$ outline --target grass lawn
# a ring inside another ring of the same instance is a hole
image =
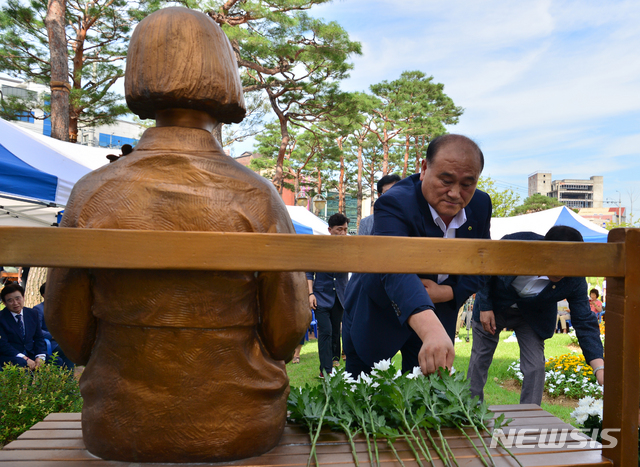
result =
[[[485,388],[485,399],[490,405],[519,404],[519,386],[509,379],[507,372],[509,365],[519,357],[519,348],[517,342],[503,342],[512,332],[503,332],[500,337],[501,341],[496,350]],[[300,364],[288,364],[287,369],[292,387],[303,386],[307,383],[314,385],[319,383],[319,364],[317,344],[317,340],[312,340],[303,345]],[[550,398],[545,395],[543,399],[542,408],[569,423],[574,422],[570,415],[577,402],[563,397],[559,398]],[[466,331],[461,331],[462,342],[457,342],[455,346],[456,354],[454,365],[457,371],[467,371],[469,363],[471,348],[471,342],[465,342]],[[571,343],[569,336],[562,334],[556,334],[553,338],[546,340],[545,353],[546,357],[561,355],[571,351],[566,347]],[[400,357],[399,353],[392,359],[397,369],[401,367]],[[340,362],[343,367],[344,362]]]

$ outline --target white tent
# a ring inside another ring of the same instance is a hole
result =
[[[82,176],[108,163],[106,156],[118,151],[113,149],[94,148],[71,143],[67,143],[25,130],[12,123],[0,119],[0,225],[23,226],[54,226],[60,221],[60,214],[67,202],[72,188]],[[303,207],[287,206],[290,215],[297,233],[328,235],[328,224]]]
[[[108,163],[106,155],[114,152],[113,149],[94,148],[60,141],[49,137],[25,130],[10,122],[0,119],[0,225],[39,226],[50,226],[58,222],[57,215],[66,204],[73,186],[82,176],[99,167]]]
[[[582,235],[585,242],[607,242],[608,231],[585,219],[566,207],[563,206],[543,211],[518,216],[503,218],[491,218],[491,239],[499,239],[508,234],[524,231],[530,231],[544,236],[550,228],[556,225],[566,225],[577,229]]]
[[[296,233],[301,234],[329,235],[327,223],[312,213],[307,208],[300,206],[287,206],[289,214],[293,222]]]

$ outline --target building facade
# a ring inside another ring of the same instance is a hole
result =
[[[537,193],[558,199],[561,203],[571,208],[602,208],[603,204],[603,176],[592,176],[588,180],[582,179],[574,179],[552,180],[552,176],[551,172],[545,171],[539,171],[529,175],[528,180],[528,197]]]
[[[24,129],[51,137],[51,124],[50,120],[38,106],[49,103],[50,89],[46,86],[0,75],[0,104],[11,98],[17,98],[29,103],[34,106],[30,112],[23,112],[14,116],[12,121]],[[112,125],[100,125],[92,127],[78,125],[78,144],[96,147],[113,148],[119,149],[124,144],[135,146],[146,128],[136,123],[123,120],[116,120]]]

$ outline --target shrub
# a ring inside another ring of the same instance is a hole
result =
[[[79,412],[82,408],[82,401],[77,380],[73,377],[73,371],[64,369],[52,364],[48,364],[33,371],[12,365],[6,365],[0,373],[0,446],[15,439],[49,414],[56,412]]]
[[[589,396],[597,398],[602,398],[602,387],[597,384],[597,381],[591,367],[585,362],[583,354],[565,354],[557,357],[552,357],[547,360],[545,367],[545,390],[552,396],[564,395],[568,397],[577,399],[583,397]],[[523,376],[520,370],[519,359],[509,367],[509,374],[522,383]]]

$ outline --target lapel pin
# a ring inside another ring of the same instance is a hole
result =
[[[469,226],[468,229],[470,232],[472,230],[472,226]]]

